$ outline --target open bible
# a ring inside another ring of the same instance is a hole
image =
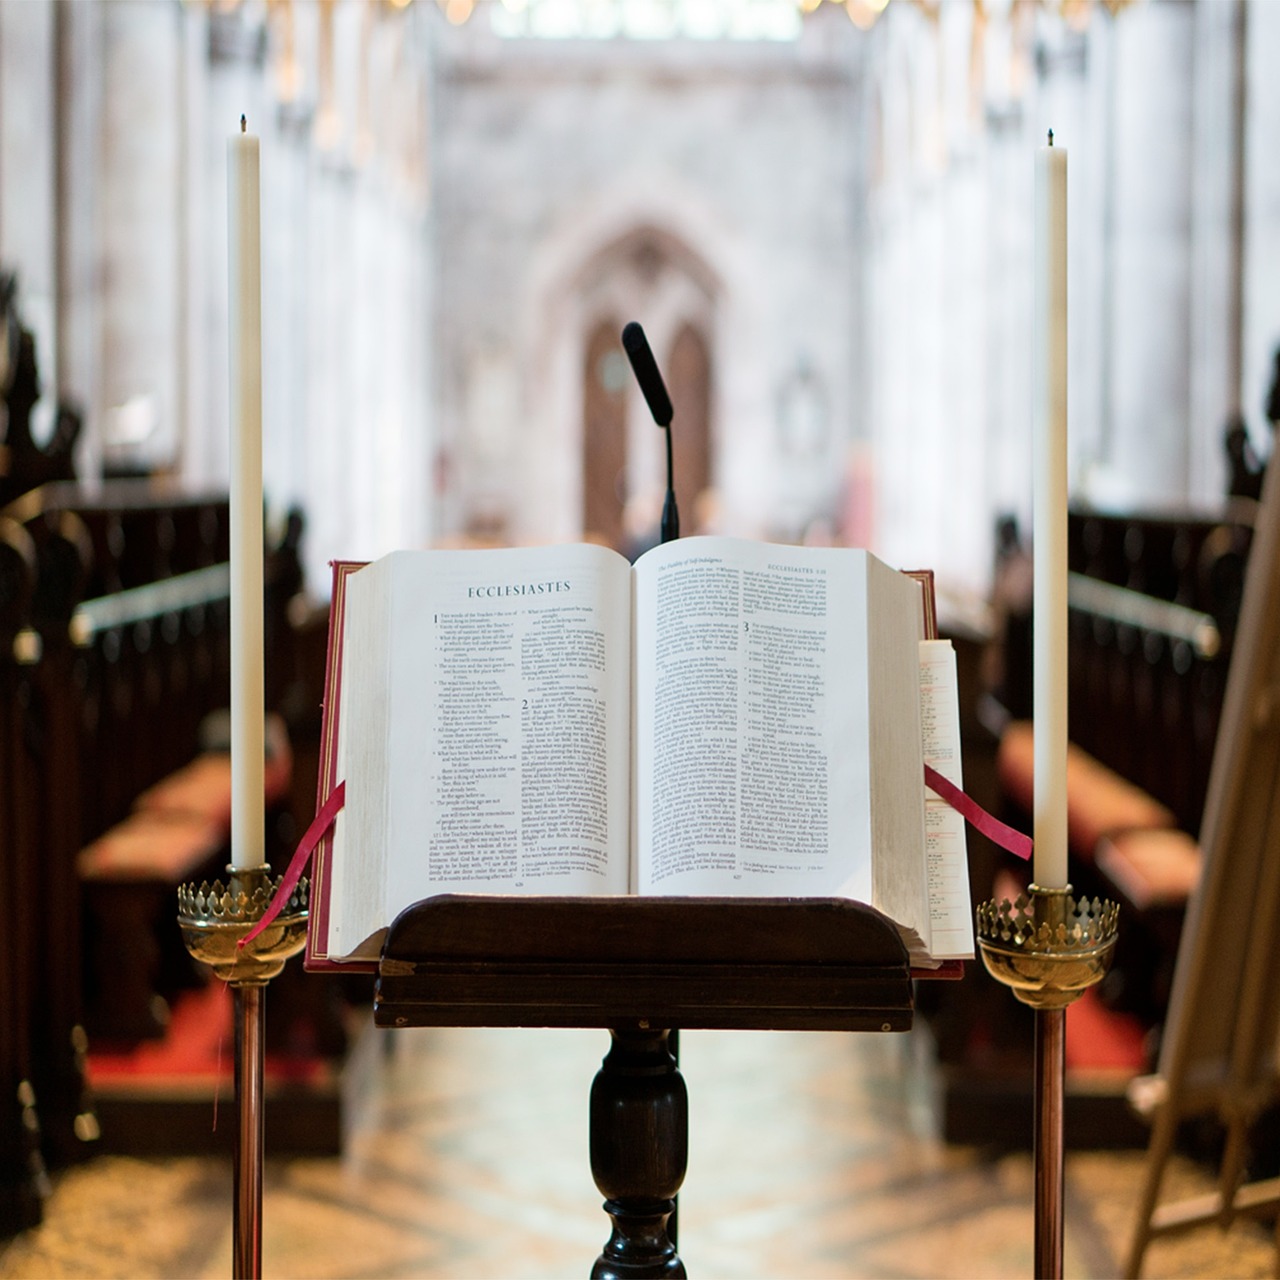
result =
[[[369,565],[335,564],[321,766],[321,790],[345,781],[345,803],[316,857],[307,963],[310,968],[376,962],[387,926],[412,903],[440,893],[567,895],[617,894],[852,898],[873,905],[896,923],[916,967],[973,956],[973,941],[963,820],[924,785],[925,760],[959,787],[960,752],[954,657],[948,642],[925,639],[932,587],[860,550],[782,546],[727,538],[688,538],[656,547],[634,563],[595,545],[488,550],[397,551]]]

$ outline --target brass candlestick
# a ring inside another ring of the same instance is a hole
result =
[[[228,866],[228,884],[188,884],[178,888],[178,921],[185,945],[195,959],[211,966],[217,976],[232,987],[235,1005],[235,1089],[237,1101],[237,1123],[234,1164],[234,1274],[237,1280],[258,1280],[261,1276],[263,1143],[263,1055],[266,984],[282,970],[287,959],[302,949],[306,939],[309,887],[304,877],[279,913],[257,936],[240,945],[262,918],[284,878],[274,879],[266,866],[240,868]]]
[[[984,964],[993,977],[1011,988],[1016,998],[1036,1010],[1034,1154],[1035,1174],[1035,1274],[1045,1280],[1061,1280],[1063,1268],[1063,1233],[1065,1061],[1065,1013],[1068,1006],[1107,973],[1117,938],[1118,906],[1112,901],[1074,899],[1069,885],[1057,890],[1031,885],[1028,897],[1021,894],[1015,902],[990,900],[977,908],[977,938]]]

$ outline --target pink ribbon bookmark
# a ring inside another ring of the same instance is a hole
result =
[[[242,947],[255,938],[277,917],[296,887],[310,861],[312,854],[343,806],[345,798],[345,781],[339,782],[327,798],[299,843],[277,890],[262,917],[246,935],[237,942],[237,947]]]
[[[926,784],[979,831],[1012,854],[1025,860],[1030,859],[1033,845],[1031,838],[995,818],[931,766],[925,763],[924,769]]]

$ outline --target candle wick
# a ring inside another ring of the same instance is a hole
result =
[[[1052,129],[1048,129],[1048,146],[1052,147],[1054,140],[1054,133]],[[242,121],[243,123],[243,116]]]
[[[245,134],[247,127],[246,116],[242,113],[240,117],[240,122],[241,132]],[[1052,138],[1052,134],[1050,134],[1050,139]]]

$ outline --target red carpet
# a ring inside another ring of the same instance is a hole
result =
[[[168,1030],[163,1040],[146,1042],[125,1050],[91,1051],[88,1058],[88,1073],[91,1086],[131,1078],[184,1078],[192,1080],[211,1078],[233,1079],[234,1068],[233,997],[229,986],[215,981],[206,988],[184,994],[174,1003]],[[328,1070],[322,1060],[266,1054],[264,1073],[273,1080],[319,1081]]]
[[[1107,1010],[1098,997],[1096,988],[1091,988],[1067,1009],[1065,1055],[1067,1069],[1128,1071],[1138,1075],[1147,1068],[1144,1047],[1146,1032],[1142,1024],[1134,1016]]]

